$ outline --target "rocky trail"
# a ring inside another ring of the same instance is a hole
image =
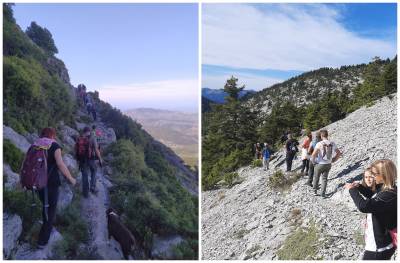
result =
[[[373,161],[382,158],[387,158],[396,161],[396,96],[392,99],[384,98],[371,107],[367,108],[362,108],[352,113],[344,119],[327,126],[331,138],[338,146],[343,153],[343,157],[334,164],[329,174],[327,191],[329,198],[323,199],[319,196],[314,196],[311,187],[305,185],[306,177],[302,177],[288,189],[284,191],[271,188],[268,181],[277,169],[285,171],[286,166],[283,151],[278,152],[270,163],[270,171],[265,171],[261,168],[244,167],[238,170],[239,176],[238,184],[229,189],[223,188],[202,193],[202,259],[254,259],[275,260],[279,259],[278,252],[286,243],[288,237],[299,229],[309,229],[314,226],[317,230],[318,234],[315,244],[315,253],[310,255],[303,255],[303,259],[346,260],[352,260],[359,259],[363,251],[362,236],[363,230],[362,225],[365,215],[358,211],[347,191],[342,187],[345,183],[361,179],[364,168]],[[295,170],[285,176],[294,176],[299,173],[301,162],[299,158],[292,163]]]

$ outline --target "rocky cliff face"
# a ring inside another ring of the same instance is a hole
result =
[[[364,82],[363,75],[367,65],[362,63],[361,65],[351,66],[343,66],[340,68],[323,68],[305,73],[278,84],[276,84],[271,87],[266,88],[261,91],[256,93],[248,98],[245,102],[250,108],[261,110],[262,112],[269,113],[274,105],[280,101],[290,101],[297,106],[303,106],[308,104],[321,97],[321,95],[331,92],[337,91],[342,92],[347,91],[351,97],[353,89]],[[382,71],[385,63],[389,63],[389,61],[382,61]]]
[[[329,174],[327,191],[329,198],[323,199],[319,196],[314,196],[311,187],[304,185],[307,177],[302,177],[289,188],[284,191],[279,191],[269,186],[269,179],[277,169],[285,172],[286,166],[283,150],[275,154],[271,162],[269,171],[265,171],[261,168],[244,167],[239,169],[240,183],[229,189],[221,189],[202,193],[202,259],[279,259],[278,251],[288,244],[288,237],[297,230],[309,228],[315,226],[317,233],[315,244],[315,253],[303,255],[303,259],[323,259],[327,260],[340,259],[352,260],[359,259],[363,251],[362,238],[362,222],[366,215],[357,210],[347,190],[343,188],[344,183],[362,179],[363,170],[372,162],[378,159],[387,158],[396,161],[397,128],[396,123],[396,95],[393,99],[383,98],[373,106],[368,108],[364,107],[352,113],[346,118],[326,127],[330,133],[330,137],[338,146],[343,153],[343,157],[334,164]],[[292,177],[299,173],[301,162],[299,157],[293,164],[295,171],[286,177]]]

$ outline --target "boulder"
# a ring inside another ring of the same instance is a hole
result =
[[[3,125],[3,138],[6,139],[10,140],[14,145],[24,153],[26,153],[30,146],[31,145],[24,136],[21,135],[16,132],[11,128],[7,126]]]
[[[6,176],[5,184],[5,188],[11,190],[11,189],[15,189],[19,184],[20,180],[19,174],[13,172],[11,168],[8,164],[4,164],[3,167],[3,173],[5,178]]]
[[[33,144],[39,137],[37,133],[31,133],[27,135],[26,134],[26,139],[27,139],[29,143]]]
[[[42,249],[36,249],[32,247],[29,243],[24,243],[19,247],[18,248],[14,258],[17,260],[41,260],[52,259],[56,257],[57,256],[55,253],[54,249],[58,242],[59,243],[63,238],[62,236],[54,227],[51,233],[49,241],[46,247]]]
[[[16,248],[18,239],[22,232],[22,222],[21,218],[17,215],[13,214],[3,213],[3,255],[4,259],[7,259],[11,257],[12,253],[15,249]]]
[[[79,132],[72,128],[66,125],[61,125],[60,128],[60,133],[62,141],[66,144],[70,146],[74,146],[76,140],[73,138],[77,138],[79,136]]]
[[[71,173],[72,175],[76,175],[78,172],[78,164],[77,162],[72,155],[68,154],[64,154],[63,156],[63,160],[65,164]]]
[[[183,241],[182,237],[178,235],[167,236],[165,237],[155,234],[153,238],[153,244],[151,252],[152,257],[156,259],[174,259],[174,254],[172,249]]]

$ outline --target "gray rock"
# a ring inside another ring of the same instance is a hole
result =
[[[63,160],[65,164],[71,173],[71,174],[76,175],[78,172],[78,164],[77,162],[72,155],[68,154],[64,154],[63,156]]]
[[[14,189],[19,185],[20,179],[20,178],[19,174],[13,172],[11,168],[8,164],[4,164],[3,167],[3,173],[6,178],[5,188],[10,190]]]
[[[4,259],[7,259],[11,257],[12,253],[15,249],[16,248],[18,239],[22,232],[22,222],[21,218],[17,215],[13,214],[3,213],[3,255]]]
[[[24,243],[20,246],[19,246],[15,255],[15,259],[20,260],[42,260],[51,259],[55,257],[56,255],[54,249],[58,243],[59,242],[64,238],[62,236],[54,227],[51,233],[49,241],[45,248],[41,249],[38,249],[32,248],[30,244],[26,243]]]
[[[171,259],[175,258],[173,253],[172,248],[177,245],[183,241],[182,237],[178,235],[175,235],[164,237],[158,235],[154,235],[153,240],[153,246],[151,252],[152,256],[157,259]]]
[[[16,132],[11,128],[7,126],[3,125],[3,138],[6,139],[10,140],[13,144],[25,154],[29,148],[31,144],[29,143],[25,137],[21,135]]]

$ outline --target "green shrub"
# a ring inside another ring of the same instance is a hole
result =
[[[81,216],[80,199],[80,195],[75,191],[73,199],[71,203],[62,211],[60,215],[57,215],[56,223],[55,225],[62,235],[63,239],[57,246],[57,259],[74,259],[78,256],[77,252],[80,245],[87,242],[89,239],[89,233],[88,226],[85,220]]]
[[[282,247],[278,251],[277,253],[279,260],[299,260],[312,259],[316,256],[317,252],[317,248],[319,236],[319,232],[314,223],[313,223],[307,228],[298,228],[297,230],[287,237]]]
[[[263,161],[259,159],[255,159],[255,161],[254,159],[251,166],[254,168],[257,167],[262,167],[263,166],[262,162]]]
[[[235,172],[233,172],[225,174],[224,179],[224,180],[226,183],[228,187],[232,187],[234,185],[235,181],[239,176],[239,174]]]
[[[302,174],[300,173],[289,173],[286,175],[280,170],[276,170],[273,175],[269,177],[268,181],[268,185],[272,188],[274,188],[280,190],[286,190],[290,189],[291,186],[301,178]]]
[[[173,247],[174,259],[177,260],[188,260],[197,259],[198,257],[198,252],[197,254],[198,248],[198,240],[197,240],[191,239],[193,240],[186,241],[186,240]]]
[[[37,206],[31,209],[32,199],[32,192],[26,192],[15,190],[10,190],[4,189],[3,194],[3,207],[4,211],[12,214],[16,214],[20,216],[22,220],[23,230],[23,237],[41,217],[41,203],[36,193],[34,199]]]
[[[113,155],[113,160],[110,162],[114,172],[111,177],[115,186],[110,192],[111,204],[120,214],[125,213],[124,222],[141,243],[148,255],[152,245],[153,234],[167,235],[174,233],[178,233],[188,238],[197,237],[198,221],[197,213],[198,209],[198,198],[192,196],[180,185],[175,176],[175,170],[165,160],[156,149],[151,146],[146,146],[144,155],[142,146],[134,144],[131,140],[121,139],[109,147],[108,152]]]
[[[4,162],[9,164],[11,168],[14,172],[19,173],[24,157],[24,153],[18,148],[9,140],[4,138],[3,145]]]

